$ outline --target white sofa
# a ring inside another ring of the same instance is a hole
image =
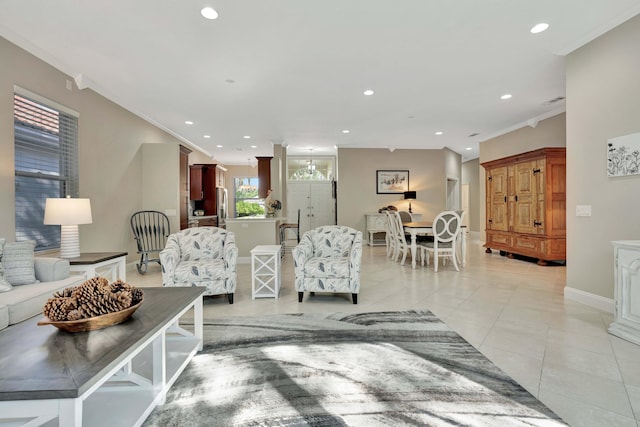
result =
[[[57,291],[82,283],[85,279],[83,275],[70,275],[69,264],[68,260],[49,257],[36,257],[34,261],[35,277],[39,282],[31,284],[18,285],[14,286],[9,291],[0,293],[0,330],[42,313],[42,309],[46,301]]]

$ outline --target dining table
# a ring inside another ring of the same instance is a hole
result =
[[[410,247],[412,260],[412,267],[416,268],[417,235],[425,235],[434,234],[432,229],[433,223],[431,222],[424,222],[422,221],[418,222],[412,221],[414,222],[404,222],[402,223],[405,233],[411,234],[411,243]],[[464,267],[466,262],[466,226],[462,224],[459,237],[455,243],[460,245],[460,253],[459,260],[462,267]]]

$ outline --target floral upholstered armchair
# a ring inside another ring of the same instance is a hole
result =
[[[362,252],[362,232],[346,226],[323,226],[307,231],[302,237],[299,244],[291,251],[294,259],[295,283],[295,288],[298,293],[299,302],[302,302],[304,291],[317,292],[351,293],[353,304],[357,304],[357,297],[360,287],[360,276]]]
[[[234,233],[221,228],[213,227],[195,227],[182,230],[169,236],[165,247],[159,254],[162,271],[163,286],[172,287],[180,287],[201,286],[206,287],[205,295],[211,295],[226,294],[230,304],[233,304],[233,297],[236,287],[236,265],[238,253]]]

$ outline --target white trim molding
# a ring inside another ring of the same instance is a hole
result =
[[[564,289],[564,296],[565,300],[575,301],[600,310],[610,313],[614,312],[615,303],[613,299],[606,298],[601,296],[566,286]]]

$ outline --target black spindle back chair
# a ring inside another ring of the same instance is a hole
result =
[[[131,218],[131,227],[137,244],[138,252],[141,256],[140,262],[136,266],[140,274],[146,274],[149,261],[161,263],[159,257],[150,259],[149,255],[153,253],[158,253],[165,247],[167,238],[170,234],[170,226],[168,217],[162,212],[150,210],[145,210],[134,213]]]

